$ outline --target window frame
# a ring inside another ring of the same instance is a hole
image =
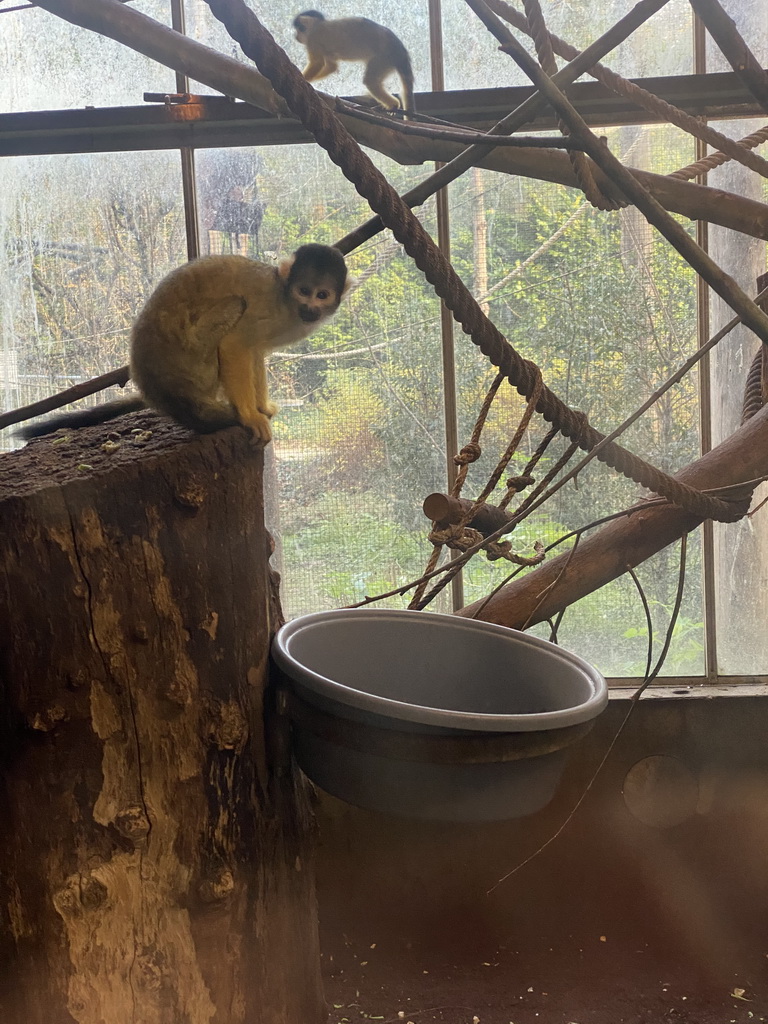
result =
[[[309,140],[306,131],[294,121],[278,121],[248,104],[222,97],[189,97],[189,78],[176,73],[177,97],[164,97],[155,105],[0,114],[0,156],[40,155],[159,149],[173,149],[179,151],[188,258],[200,255],[195,149],[302,144]],[[709,121],[764,116],[764,110],[751,98],[733,73],[707,74],[706,32],[699,18],[692,12],[694,74],[637,80],[647,88]],[[468,121],[488,117],[496,105],[506,113],[532,91],[532,87],[445,92],[441,0],[428,0],[432,92],[419,95],[420,110],[444,117],[458,106]],[[703,591],[705,670],[702,676],[660,677],[654,686],[679,690],[709,684],[768,684],[768,676],[719,675],[718,668],[713,525],[710,520],[703,524]],[[610,93],[597,83],[577,83],[568,94],[590,125],[613,126],[654,123],[652,116]],[[446,427],[446,475],[449,488],[456,470],[452,456],[458,449],[453,319],[443,306],[441,316],[444,406]],[[709,359],[702,359],[699,387],[701,453],[711,448],[712,418]],[[696,297],[698,345],[709,338],[709,289],[699,278]],[[438,244],[450,259],[450,220],[445,189],[437,197]],[[172,28],[185,33],[184,0],[170,0]],[[532,130],[553,129],[554,117],[544,113],[530,126]],[[453,608],[458,609],[464,602],[460,575],[453,583]],[[178,102],[195,109],[192,119],[179,119],[173,112]],[[697,222],[697,241],[707,249],[707,223]],[[635,682],[626,676],[612,680],[617,687],[626,688]],[[697,159],[704,155],[707,147],[697,140]]]

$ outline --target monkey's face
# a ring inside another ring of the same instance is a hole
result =
[[[323,19],[322,16],[313,15],[305,13],[294,18],[293,26],[296,30],[295,39],[303,45],[307,45],[308,36],[313,26]]]
[[[281,261],[277,269],[278,278],[282,280],[285,300],[304,324],[314,324],[334,314],[344,294],[352,283],[348,276],[343,254],[333,247],[315,243],[309,243],[299,247],[291,258]]]
[[[300,280],[292,283],[289,288],[290,298],[295,302],[299,318],[305,323],[315,323],[333,314],[338,307],[341,297],[331,278],[322,278],[316,281]]]

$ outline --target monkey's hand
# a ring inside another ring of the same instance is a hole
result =
[[[279,409],[278,405],[268,400],[267,402],[259,406],[259,411],[261,412],[270,419],[276,414]]]

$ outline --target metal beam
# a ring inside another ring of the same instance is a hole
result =
[[[187,102],[151,105],[0,114],[0,156],[172,149],[284,145],[311,142],[311,136],[297,122],[289,118],[278,119],[253,106],[221,96],[191,96]],[[636,79],[637,84],[692,114],[715,120],[763,116],[764,112],[734,72],[712,74]],[[525,87],[421,93],[417,98],[418,111],[480,129],[490,127],[529,96],[534,89]],[[660,123],[651,113],[616,95],[595,81],[571,85],[567,95],[590,126]],[[551,131],[557,126],[549,111],[530,123],[526,130]]]

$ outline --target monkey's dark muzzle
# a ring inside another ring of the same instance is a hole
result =
[[[312,323],[316,322],[321,318],[321,311],[305,306],[299,306],[298,312],[301,320],[306,323]]]

